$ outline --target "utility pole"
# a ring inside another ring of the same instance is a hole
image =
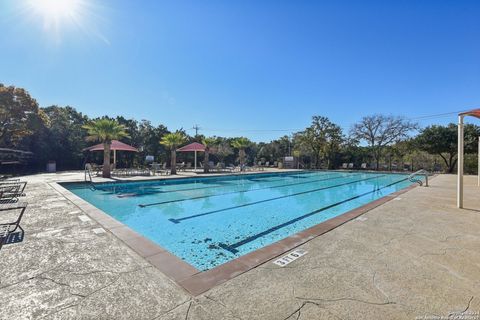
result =
[[[195,136],[198,136],[198,132],[201,128],[196,124],[191,128],[195,130]]]

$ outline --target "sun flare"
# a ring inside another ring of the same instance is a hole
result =
[[[30,0],[29,3],[32,9],[38,14],[42,16],[45,20],[52,19],[62,19],[75,18],[79,11],[81,6],[81,0]]]
[[[97,37],[107,44],[109,44],[108,40],[99,30],[100,24],[105,21],[101,16],[102,7],[97,5],[92,4],[92,0],[25,0],[23,13],[28,13],[31,21],[36,23],[40,23],[43,27],[44,35],[60,44],[67,35],[72,35],[76,32],[84,35]]]

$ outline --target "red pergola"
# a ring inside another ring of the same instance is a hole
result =
[[[202,144],[195,142],[193,142],[176,150],[176,151],[181,152],[193,152],[195,153],[195,157],[194,166],[196,172],[197,164],[197,152],[204,152],[205,150],[205,146]]]
[[[134,147],[117,140],[112,140],[111,145],[111,150],[113,150],[114,154],[114,165],[116,162],[116,151],[124,151],[135,152],[139,152],[139,150],[138,149]],[[96,151],[103,151],[104,147],[103,143],[101,143],[96,145],[83,149],[83,151],[91,151],[89,152]]]
[[[480,118],[480,109],[474,109],[469,111],[460,113],[458,116],[458,152],[457,175],[457,208],[463,208],[463,188],[464,154],[464,125],[463,121],[465,116],[471,116],[476,118]],[[480,138],[479,136],[478,148],[479,146],[478,169],[478,184],[480,187]]]

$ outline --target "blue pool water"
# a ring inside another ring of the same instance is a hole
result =
[[[327,171],[315,172],[306,171],[291,173],[262,174],[163,180],[121,183],[98,184],[94,190],[85,184],[63,184],[67,189],[200,270],[207,270],[282,239],[411,185],[405,174],[395,174]]]

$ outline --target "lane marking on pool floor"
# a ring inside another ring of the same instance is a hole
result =
[[[286,187],[312,183],[317,182],[331,180],[350,177],[356,176],[358,175],[346,175],[344,176],[337,176],[321,179],[317,179],[309,181],[300,182],[288,184],[277,185],[259,188],[242,190],[232,191],[227,192],[218,194],[206,195],[196,197],[192,197],[183,199],[178,199],[159,202],[147,204],[139,204],[138,206],[143,208],[145,207],[165,204],[178,202],[185,201],[195,200],[205,198],[220,196],[226,195],[230,194],[243,193],[262,190]]]
[[[217,185],[212,185],[204,187],[189,188],[181,189],[166,190],[164,191],[160,190],[156,191],[148,191],[140,194],[132,193],[125,193],[116,196],[120,198],[135,197],[140,195],[161,194],[174,192],[189,191],[193,191],[205,189],[219,188],[227,186],[227,187],[232,186],[238,186],[238,184],[232,184],[229,180],[224,182],[217,182]],[[246,180],[256,182],[266,182],[285,181],[282,179],[268,180],[260,180],[260,178],[257,178],[257,181],[249,178],[244,179]],[[294,175],[290,174],[291,175],[282,174],[281,176],[288,178],[295,177]],[[138,205],[141,207],[152,205],[163,204],[161,203],[152,203],[154,204]],[[149,188],[153,188],[151,189],[162,187],[162,186],[153,186]],[[241,181],[242,180],[236,179],[232,181]],[[303,173],[302,175],[307,175],[307,173]],[[305,177],[300,177],[305,179]],[[309,173],[309,175],[311,174],[313,173]],[[189,199],[184,199],[187,200]]]
[[[184,183],[187,184],[194,184],[198,183],[203,185],[206,184],[213,184],[205,187],[200,187],[180,189],[169,190],[161,191],[153,191],[145,193],[146,194],[167,193],[181,191],[187,191],[203,189],[216,188],[231,185],[231,182],[237,181],[248,180],[248,178],[243,176],[239,176],[231,181],[212,181],[218,185],[215,185],[211,182],[200,181],[192,183]],[[136,182],[130,182],[129,185],[124,186],[118,185],[119,186],[108,184],[98,184],[97,189],[104,191],[108,191],[114,189],[120,191],[123,189],[127,189],[133,186],[143,187],[148,188],[154,189],[175,184],[171,183],[164,183],[159,185],[154,182],[140,184]],[[303,172],[294,174],[290,173],[281,173],[280,176],[285,177],[289,177],[303,175],[313,175],[315,172]],[[127,193],[125,197],[132,197],[131,193]],[[268,174],[270,178],[275,174]],[[278,181],[282,181],[279,178]]]
[[[343,186],[379,178],[386,176],[387,175],[381,175],[377,176],[348,182],[331,186],[324,187],[316,189],[301,192],[283,196],[247,203],[240,205],[211,211],[176,219],[174,218],[167,219],[174,223],[179,223],[184,220],[187,220],[217,213],[235,209],[254,205],[267,202],[281,199],[305,194],[312,193],[324,190]]]
[[[380,188],[378,187],[371,191],[361,194],[355,196],[329,205],[319,209],[315,210],[303,215],[285,222],[283,223],[246,238],[233,244],[218,243],[218,246],[234,254],[239,252],[237,248],[282,228],[309,217],[317,214],[326,210],[359,198],[367,195],[373,193],[377,192],[383,189],[394,185],[409,179],[407,178],[391,183]]]

